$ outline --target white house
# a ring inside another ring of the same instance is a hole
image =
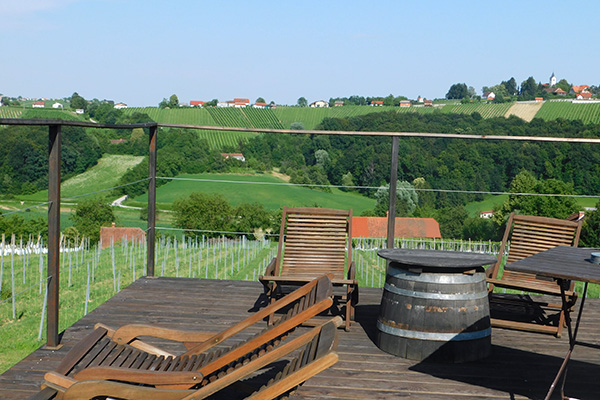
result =
[[[494,92],[485,92],[483,96],[486,99],[490,101],[492,101],[494,100],[496,96]]]
[[[85,112],[85,110],[83,109],[77,109],[75,110],[76,114],[84,114]]]
[[[115,104],[114,107],[116,109],[123,109],[128,107],[127,104],[123,103],[117,103],[119,104]]]
[[[60,102],[55,102],[52,106],[52,108],[57,109],[61,109],[63,108],[63,104],[59,103]]]
[[[243,154],[241,153],[221,153],[222,156],[226,159],[231,158],[229,157],[236,159],[240,161],[245,162],[245,158]]]
[[[487,219],[491,219],[493,216],[493,211],[491,210],[487,210],[489,211],[484,211],[480,212],[480,218]]]
[[[35,108],[44,108],[45,106],[45,102],[43,101],[35,101],[37,102],[33,102],[32,107]]]
[[[309,106],[315,108],[320,108],[329,107],[329,103],[323,100],[319,100],[310,104]]]

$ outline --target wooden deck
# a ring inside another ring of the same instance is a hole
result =
[[[539,334],[494,329],[492,335],[493,355],[485,360],[464,364],[437,364],[411,361],[384,353],[375,346],[376,322],[382,291],[378,289],[360,288],[360,304],[356,308],[356,322],[349,333],[341,330],[338,350],[340,360],[336,365],[307,381],[294,395],[293,399],[381,399],[404,398],[429,400],[444,399],[542,399],[568,348],[568,339]],[[91,331],[96,321],[115,326],[135,322],[202,330],[220,330],[247,315],[248,311],[265,301],[261,285],[255,282],[162,278],[150,279],[143,277],[65,331],[61,342],[64,346],[58,351],[38,349],[0,377],[0,399],[24,399],[37,391],[44,373],[56,367],[65,354],[75,342]],[[566,392],[570,396],[582,399],[600,399],[600,352],[578,346],[575,351],[569,369]],[[579,340],[600,343],[600,301],[587,299]]]

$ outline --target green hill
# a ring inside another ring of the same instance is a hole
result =
[[[276,210],[285,205],[289,207],[310,206],[317,206],[329,208],[353,209],[355,215],[360,215],[364,210],[373,209],[375,205],[375,200],[355,193],[344,192],[334,188],[330,193],[297,186],[287,186],[283,180],[271,175],[204,174],[182,175],[176,177],[189,180],[174,180],[162,186],[157,189],[157,201],[159,208],[163,207],[168,208],[176,200],[186,196],[193,192],[220,193],[234,206],[244,203],[260,203],[268,210]],[[147,203],[147,193],[134,199],[134,203]]]

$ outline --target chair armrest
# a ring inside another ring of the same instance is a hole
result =
[[[193,385],[201,382],[203,376],[200,372],[174,371],[159,371],[137,370],[125,368],[109,367],[92,367],[84,369],[77,373],[74,377],[76,381],[93,380],[116,380],[146,384],[151,384],[156,386],[163,385],[181,385],[188,384]]]
[[[171,340],[179,342],[183,342],[187,349],[188,348],[206,341],[217,334],[214,332],[206,332],[188,331],[166,328],[158,327],[153,325],[135,324],[129,324],[117,329],[114,333],[112,339],[119,344],[126,344],[141,336],[147,336]]]
[[[539,293],[549,295],[560,296],[560,288],[557,284],[555,289],[542,285],[538,285],[533,282],[528,283],[524,282],[512,282],[508,280],[494,279],[486,279],[487,283],[499,287],[516,290]],[[568,297],[577,297],[577,292],[572,291],[568,290],[570,291],[565,291],[565,295]]]
[[[275,270],[277,258],[273,258],[270,262],[266,268],[264,276],[274,276],[275,274]]]
[[[348,272],[347,279],[352,280],[356,279],[355,278],[355,263],[356,262],[352,261],[348,269]]]

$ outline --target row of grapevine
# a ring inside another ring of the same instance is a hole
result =
[[[22,109],[20,108],[14,108],[3,106],[5,107],[0,107],[0,118],[20,118],[22,114]]]
[[[128,108],[122,110],[127,114],[131,114],[138,112],[147,114],[150,118],[156,122],[174,124],[197,125],[207,125],[212,126],[216,124],[212,117],[206,109],[198,108],[161,109],[154,107],[146,107],[144,108]]]
[[[582,103],[560,102],[550,102],[546,101],[542,106],[536,117],[541,118],[548,121],[560,118],[571,120],[580,120],[585,124],[591,123],[596,124],[600,123],[600,103]]]
[[[251,127],[255,128],[274,129],[285,129],[282,124],[271,109],[261,109],[253,108],[247,107],[249,108],[241,109],[241,112],[247,117],[251,124]]]
[[[223,108],[219,107],[211,107],[206,109],[212,117],[215,122],[215,125],[219,126],[230,127],[251,127],[251,124],[249,120],[240,108],[228,107]]]
[[[491,104],[481,103],[457,104],[447,105],[442,108],[442,112],[446,113],[471,114],[477,111],[483,118],[504,117],[512,105],[513,103],[508,102],[508,103]]]

